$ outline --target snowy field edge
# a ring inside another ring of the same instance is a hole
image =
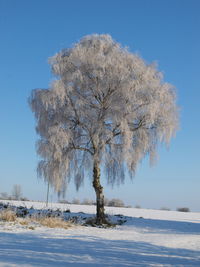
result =
[[[200,212],[186,212],[172,211],[158,210],[150,209],[136,208],[114,207],[105,207],[105,212],[110,215],[115,215],[120,214],[124,216],[139,218],[150,219],[164,220],[173,221],[184,221],[196,223],[200,223]],[[0,202],[5,203],[16,206],[22,206],[28,208],[32,207],[36,209],[50,209],[54,210],[59,209],[62,211],[69,209],[73,213],[85,213],[95,215],[96,211],[96,206],[92,205],[79,205],[73,204],[53,203],[49,203],[47,207],[45,202],[33,201],[22,201],[4,200],[0,200]]]

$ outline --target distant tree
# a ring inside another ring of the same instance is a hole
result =
[[[63,199],[58,201],[60,202],[59,203],[65,204],[69,204],[71,203],[67,200]]]
[[[0,194],[0,198],[4,200],[7,200],[9,197],[7,192],[1,192]]]
[[[94,201],[90,199],[85,198],[82,202],[83,205],[93,205],[94,203]]]
[[[117,207],[125,207],[125,204],[124,203],[121,199],[115,198],[113,199],[112,199],[108,202],[108,206]]]
[[[125,180],[125,169],[129,170],[130,178],[134,175],[136,167],[145,155],[149,155],[151,163],[154,159],[158,141],[168,143],[177,128],[177,110],[173,85],[163,82],[162,75],[153,64],[148,65],[137,55],[130,53],[127,49],[123,48],[108,35],[87,35],[71,48],[63,50],[50,59],[53,73],[56,77],[49,89],[35,89],[29,99],[32,110],[35,114],[37,125],[36,129],[41,138],[37,144],[37,152],[41,158],[38,167],[38,175],[48,181],[59,192],[63,186],[64,182],[68,182],[70,177],[74,177],[77,189],[81,186],[86,172],[91,175],[93,169],[93,186],[96,193],[97,212],[96,223],[101,224],[105,222],[103,188],[100,181],[100,168],[104,170],[109,184],[119,184]]]
[[[140,205],[136,205],[135,208],[140,209],[142,207]]]
[[[80,204],[80,200],[75,198],[74,198],[72,202],[72,204],[78,204],[76,205]]]
[[[13,187],[12,192],[12,198],[16,200],[19,200],[22,194],[22,192],[21,185],[17,184],[16,183]]]

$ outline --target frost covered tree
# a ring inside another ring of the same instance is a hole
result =
[[[81,185],[85,175],[92,177],[92,182],[96,195],[97,212],[96,223],[101,224],[105,222],[103,189],[100,179],[100,169],[105,175],[109,184],[119,184],[125,180],[125,170],[128,170],[131,177],[135,174],[137,164],[148,154],[151,162],[154,158],[158,142],[168,143],[177,130],[177,112],[175,92],[173,86],[163,81],[163,77],[154,64],[147,65],[138,55],[131,53],[113,40],[111,36],[94,34],[83,38],[71,48],[63,50],[49,59],[55,79],[51,84],[49,89],[34,89],[29,101],[36,118],[36,130],[40,137],[37,146],[37,152],[41,158],[38,164],[38,175],[50,183],[57,192],[61,192],[63,186],[69,182],[70,178],[74,178],[78,190]]]
[[[22,195],[22,191],[21,186],[22,185],[17,184],[13,185],[12,194],[13,199],[15,200],[19,200]]]

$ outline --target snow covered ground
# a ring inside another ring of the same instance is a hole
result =
[[[67,229],[54,229],[38,226],[33,230],[29,229],[23,225],[11,223],[0,222],[0,267],[17,266],[50,266],[99,267],[152,266],[200,266],[200,213],[151,210],[147,209],[119,208],[114,208],[108,207],[105,211],[114,218],[120,218],[119,214],[124,215],[123,218],[127,220],[125,224],[109,229],[88,227],[77,225]],[[95,206],[60,204],[56,203],[49,205],[51,209],[59,209],[63,210],[70,209],[71,213],[76,215],[89,216],[95,213]],[[24,206],[29,208],[32,206],[37,209],[44,209],[46,204],[38,202],[12,202],[12,204]]]

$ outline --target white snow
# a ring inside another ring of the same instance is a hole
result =
[[[52,266],[99,267],[150,266],[200,266],[200,213],[151,210],[126,208],[114,208],[107,207],[106,212],[112,215],[123,214],[128,222],[115,228],[108,229],[80,226],[75,226],[66,230],[62,229],[54,229],[36,226],[34,230],[29,229],[25,226],[18,224],[0,222],[0,267],[19,266]],[[59,208],[63,210],[70,209],[72,213],[84,212],[86,214],[95,214],[95,206],[61,204],[50,204],[50,208],[55,209]],[[12,204],[38,208],[45,208],[45,203],[35,202],[12,202]]]

